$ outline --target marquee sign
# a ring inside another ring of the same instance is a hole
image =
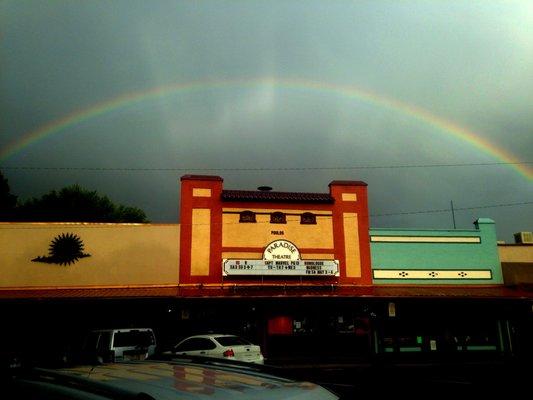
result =
[[[339,265],[338,260],[301,260],[298,248],[292,243],[286,240],[277,240],[267,245],[264,251],[262,260],[252,259],[223,259],[223,276],[325,276],[339,276]]]

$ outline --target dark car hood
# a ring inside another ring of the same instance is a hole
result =
[[[193,399],[209,398],[216,399],[233,399],[237,398],[256,399],[337,399],[332,393],[320,386],[307,382],[297,382],[254,371],[248,371],[236,370],[230,367],[197,365],[184,362],[129,362],[91,366],[78,367],[59,370],[65,374],[74,375],[89,380],[105,384],[123,390],[147,394],[158,400]]]

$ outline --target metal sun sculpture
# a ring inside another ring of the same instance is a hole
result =
[[[49,256],[41,256],[33,259],[30,261],[37,262],[52,263],[62,265],[70,265],[82,258],[89,257],[90,254],[83,253],[84,245],[81,239],[77,235],[70,233],[63,233],[53,239],[49,247]]]

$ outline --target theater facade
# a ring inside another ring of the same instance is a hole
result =
[[[19,327],[21,312],[32,316],[23,322],[25,329],[39,323],[68,324],[63,317],[68,312],[70,326],[84,328],[107,325],[149,325],[155,328],[164,343],[195,333],[210,331],[235,332],[260,343],[270,359],[318,357],[327,358],[415,357],[464,356],[521,357],[531,352],[532,291],[519,285],[505,285],[498,249],[494,221],[479,217],[472,229],[440,230],[376,229],[370,228],[366,183],[358,181],[333,181],[323,193],[306,193],[224,189],[222,177],[190,175],[181,177],[180,224],[17,223],[0,223],[0,249],[1,253],[0,308]]]

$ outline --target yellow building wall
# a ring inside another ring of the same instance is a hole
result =
[[[162,285],[178,284],[179,252],[179,225],[133,224],[48,223],[0,223],[0,288],[37,287],[64,287]],[[71,233],[80,237],[84,245],[83,252],[92,255],[69,265],[50,264],[30,261],[38,256],[48,256],[50,243],[54,238],[63,233]]]
[[[263,253],[249,252],[222,252],[222,259],[262,259],[263,257]]]
[[[308,254],[302,251],[301,256],[302,260],[334,260],[335,258],[334,254],[332,253],[309,254]]]
[[[499,245],[498,249],[500,261],[502,263],[533,263],[533,245]]]
[[[205,276],[209,275],[210,257],[210,237],[211,209],[192,209],[192,225],[191,248],[191,275],[200,276]]]
[[[211,194],[211,189],[205,188],[193,188],[193,197],[211,197],[212,193]]]
[[[258,213],[269,213],[277,211],[289,214],[301,214],[305,212],[310,212],[317,215],[317,225],[308,225],[300,224],[300,216],[292,215],[286,215],[287,224],[270,224],[270,215],[256,214],[256,223],[239,223],[239,214],[223,213],[222,236],[222,247],[264,247],[273,240],[284,239],[291,241],[300,249],[308,248],[333,249],[333,229],[331,212],[327,212],[316,210],[287,210],[281,209],[277,210],[267,209],[224,209],[223,211],[239,212],[249,210]],[[283,234],[278,233],[283,230]],[[273,231],[278,232],[273,234]]]
[[[345,242],[346,276],[349,277],[361,277],[361,263],[359,247],[358,218],[357,213],[344,213],[343,216],[344,234]]]
[[[346,201],[355,202],[357,201],[357,194],[355,193],[342,193],[342,201]]]

